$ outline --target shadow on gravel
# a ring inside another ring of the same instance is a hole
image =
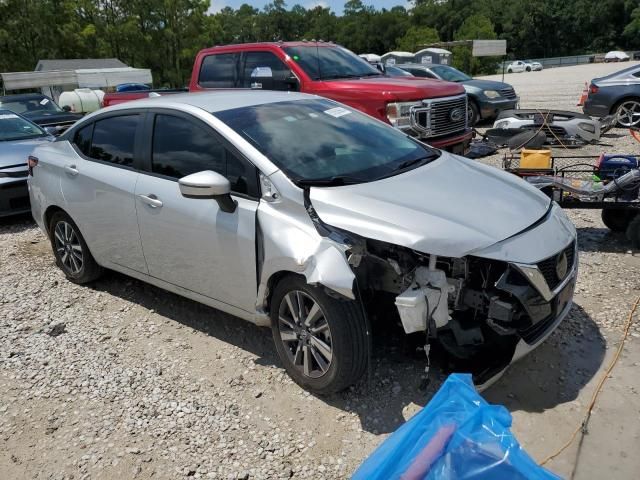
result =
[[[613,232],[607,228],[603,227],[582,227],[577,229],[578,235],[578,248],[580,252],[594,252],[617,253],[624,253],[632,248],[624,233],[617,232]]]
[[[360,383],[344,392],[319,399],[337,408],[358,415],[363,429],[376,434],[393,432],[420,407],[425,405],[451,371],[443,354],[436,348],[432,349],[429,383],[425,386],[422,381],[427,358],[395,328],[378,329],[374,329],[374,341],[371,370]],[[484,394],[490,402],[505,404],[510,410],[541,411],[575,399],[583,386],[594,376],[603,360],[605,343],[595,324],[579,306],[575,306],[570,315],[550,338],[534,352],[511,367],[505,376]],[[245,321],[182,297],[114,272],[107,272],[105,276],[94,284],[93,288],[140,305],[170,319],[252,353],[258,357],[256,364],[283,367],[277,357],[269,329],[257,327]]]
[[[258,363],[268,365],[279,365],[269,329],[261,328],[241,319],[207,306],[113,271],[106,271],[104,275],[89,287],[95,290],[102,291],[155,311],[160,315],[186,326],[197,330],[257,355],[261,359]]]
[[[33,228],[36,225],[30,213],[25,213],[23,214],[10,216],[8,217],[0,217],[0,235],[12,234],[17,233]]]
[[[536,350],[510,367],[501,379],[482,394],[488,402],[505,405],[510,411],[519,410],[539,412],[576,399],[582,389],[597,373],[603,361],[605,353],[605,342],[596,324],[579,305],[575,305],[569,315],[556,331]],[[427,403],[451,371],[444,356],[434,348],[431,360],[430,382],[426,390],[419,389],[425,363],[424,355],[412,356],[391,341],[390,345],[379,346],[374,353],[371,381],[365,380],[349,391],[323,399],[336,408],[354,412],[360,417],[362,428],[375,434],[392,432],[405,422],[416,410],[416,405],[422,407]],[[405,407],[414,403],[409,412]]]

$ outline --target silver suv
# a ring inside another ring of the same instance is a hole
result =
[[[465,361],[480,384],[494,379],[512,362],[542,342],[570,310],[577,265],[575,229],[556,204],[515,176],[432,148],[358,111],[324,98],[285,92],[228,91],[212,93],[175,95],[117,105],[87,116],[54,142],[35,149],[29,185],[33,216],[50,240],[57,263],[70,280],[81,284],[96,279],[104,268],[113,269],[271,329],[278,353],[290,376],[302,386],[318,393],[336,392],[356,382],[366,369],[370,352],[370,331],[382,322],[395,323],[424,345],[437,340],[452,357]]]

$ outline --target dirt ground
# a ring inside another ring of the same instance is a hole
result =
[[[408,353],[400,340],[377,338],[370,379],[343,393],[324,398],[308,394],[288,379],[276,356],[269,331],[119,274],[109,272],[92,286],[71,285],[55,266],[48,241],[27,216],[0,220],[0,479],[220,478],[225,479],[282,478],[347,478],[386,437],[425,405],[446,376],[443,364],[436,357],[428,389],[419,389],[425,358]],[[617,347],[628,311],[640,290],[640,258],[621,235],[608,232],[597,211],[573,210],[568,213],[579,233],[580,269],[574,307],[567,319],[540,348],[511,367],[501,380],[482,394],[490,402],[505,405],[513,414],[513,430],[524,448],[538,461],[560,448],[580,422],[596,385]],[[606,383],[584,437],[546,466],[567,479],[637,479],[640,473],[640,314],[636,314],[635,322],[620,361]],[[585,80],[617,70],[620,66],[600,64],[507,75],[504,80],[515,85],[523,107],[574,109]],[[574,153],[598,155],[601,151],[638,153],[640,149],[622,130],[614,130],[602,140],[605,145],[584,147]],[[500,166],[500,154],[482,161]]]

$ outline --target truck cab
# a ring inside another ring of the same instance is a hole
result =
[[[460,154],[466,153],[471,137],[471,131],[467,122],[467,98],[463,86],[454,83],[411,77],[391,77],[385,75],[352,52],[334,43],[301,41],[245,44],[212,47],[199,52],[196,58],[189,87],[191,92],[213,89],[236,88],[295,91],[319,95],[343,103],[388,123],[429,144]]]

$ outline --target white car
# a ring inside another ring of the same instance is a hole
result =
[[[524,61],[518,61],[513,62],[507,66],[506,73],[520,73],[526,71],[528,72],[533,71],[540,71],[544,68],[541,63],[528,60]]]
[[[629,55],[622,51],[609,51],[605,56],[604,61],[605,63],[614,62],[618,62],[629,61],[630,59]]]
[[[399,333],[412,334],[425,343],[437,341],[450,356],[465,362],[478,384],[489,384],[511,363],[542,343],[570,311],[578,264],[575,228],[557,204],[513,174],[432,148],[359,111],[324,98],[291,92],[231,90],[207,93],[174,95],[123,103],[91,113],[55,141],[36,147],[30,158],[29,188],[33,217],[50,239],[56,262],[71,282],[85,283],[98,278],[103,268],[112,269],[263,326],[270,326],[281,363],[296,382],[316,393],[333,393],[356,382],[367,370],[371,337],[369,320],[400,326]]]

